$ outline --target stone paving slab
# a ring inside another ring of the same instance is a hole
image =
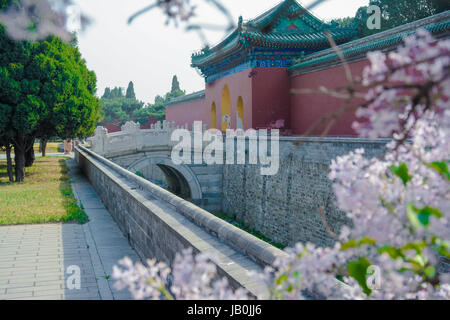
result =
[[[88,245],[95,276],[98,280],[97,282],[100,294],[102,299],[107,299],[128,300],[132,298],[130,293],[125,290],[119,291],[113,287],[113,280],[109,277],[112,273],[113,266],[117,264],[119,260],[127,256],[134,262],[141,261],[136,253],[130,246],[126,237],[124,236],[115,222],[100,200],[97,194],[83,174],[80,171],[74,160],[70,159],[66,162],[71,170],[73,191],[76,197],[80,201],[90,220],[87,224],[83,225],[83,229],[87,245]]]
[[[114,288],[114,282],[110,277],[112,273],[112,267],[126,255],[134,261],[140,261],[137,255],[131,248],[112,218],[99,199],[96,193],[85,178],[78,170],[74,160],[69,159],[68,163],[72,177],[72,186],[75,196],[86,212],[90,220],[87,224],[81,225],[73,223],[61,224],[62,223],[48,224],[8,226],[0,226],[0,300],[98,300],[102,299],[113,300],[127,300],[132,298],[127,290],[119,291]],[[71,266],[78,266],[80,271],[80,289],[70,289],[70,274],[67,268]]]

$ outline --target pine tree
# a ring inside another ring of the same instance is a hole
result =
[[[175,93],[180,90],[180,85],[176,75],[174,75],[172,79],[172,84],[171,93]]]
[[[134,85],[132,81],[130,81],[126,92],[126,98],[135,100],[136,98],[136,96],[134,90]]]
[[[103,95],[102,98],[107,99],[111,98],[111,89],[108,87],[106,87]]]

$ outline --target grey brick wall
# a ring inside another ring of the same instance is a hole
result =
[[[223,194],[223,211],[236,217],[276,242],[292,245],[298,242],[310,242],[322,246],[333,245],[333,239],[326,231],[320,215],[319,207],[324,205],[328,224],[333,231],[337,232],[347,220],[343,212],[337,209],[334,204],[334,196],[332,191],[331,182],[328,178],[329,168],[332,159],[347,154],[351,151],[360,148],[364,148],[368,157],[380,156],[385,150],[386,139],[375,142],[363,139],[343,138],[327,138],[323,139],[303,138],[300,146],[295,146],[293,138],[281,138],[280,145],[280,168],[278,174],[273,176],[262,176],[258,165],[224,165]]]
[[[262,282],[249,275],[247,271],[254,271],[261,272],[263,266],[272,264],[276,257],[286,254],[278,249],[216,217],[196,206],[154,185],[108,160],[78,145],[75,151],[75,157],[79,165],[122,232],[128,239],[131,245],[142,259],[153,258],[171,264],[176,254],[188,247],[192,247],[196,253],[205,252],[217,258],[218,275],[227,277],[233,287],[243,287],[249,290],[254,296],[266,297],[267,292],[263,290]]]

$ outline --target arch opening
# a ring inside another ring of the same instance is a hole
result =
[[[132,172],[142,174],[143,177],[156,184],[166,189],[176,195],[186,200],[193,202],[199,201],[204,197],[199,182],[194,173],[190,168],[184,165],[174,165],[172,161],[169,157],[161,156],[154,156],[152,157],[139,159],[126,168]],[[158,182],[164,182],[162,184]]]
[[[216,129],[217,127],[217,115],[216,106],[215,102],[213,102],[211,108],[211,121],[210,128],[212,129]]]
[[[160,164],[156,165],[162,170],[165,175],[167,184],[167,190],[176,195],[186,200],[192,200],[192,193],[189,184],[184,176],[177,170],[171,167]]]
[[[244,109],[243,100],[241,96],[239,96],[238,99],[237,103],[236,122],[236,129],[244,129]]]
[[[229,90],[228,85],[225,85],[222,91],[221,106],[221,113],[222,117],[221,121],[222,125],[221,124],[222,131],[226,131],[227,129],[231,129],[231,117],[230,98],[230,94]]]

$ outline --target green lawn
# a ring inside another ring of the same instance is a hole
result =
[[[48,142],[46,148],[46,153],[57,153],[61,151],[58,151],[58,146],[62,143]],[[34,145],[34,149],[35,153],[39,153],[39,143],[35,143]]]
[[[61,143],[53,142],[49,142],[48,144],[47,142],[46,153],[55,153],[62,152],[64,151],[59,151],[58,148]],[[39,153],[39,143],[35,143],[33,147],[35,153]],[[0,149],[0,154],[5,154],[5,152],[1,150]],[[14,150],[14,148],[12,151],[13,154]]]
[[[76,221],[83,223],[87,221],[87,215],[77,204],[73,194],[69,179],[68,169],[64,158],[60,157],[47,157],[43,158],[37,158],[33,166],[26,169],[26,177],[24,183],[9,183],[6,168],[6,160],[0,160],[0,225],[39,223]]]

